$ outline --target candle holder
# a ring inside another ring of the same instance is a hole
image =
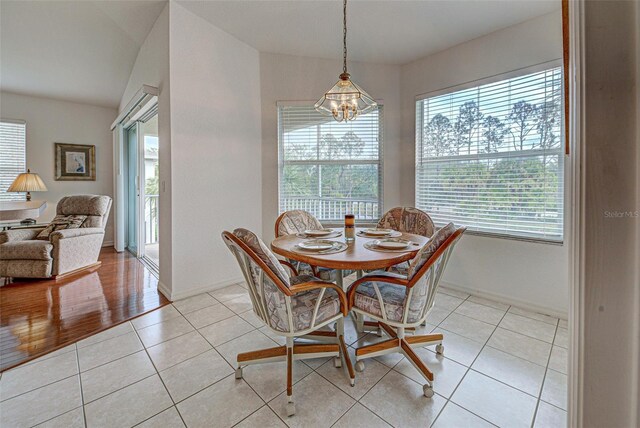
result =
[[[345,223],[344,227],[345,235],[345,240],[347,243],[351,243],[355,241],[355,216],[352,214],[346,214],[345,217]]]

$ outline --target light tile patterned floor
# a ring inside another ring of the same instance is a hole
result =
[[[275,427],[284,426],[317,427],[391,426],[476,427],[494,426],[517,427],[562,427],[566,426],[567,342],[566,323],[562,320],[442,288],[422,333],[436,331],[444,333],[445,357],[437,357],[430,347],[416,350],[435,374],[435,396],[430,400],[423,397],[420,374],[405,359],[396,354],[367,361],[365,372],[357,374],[356,386],[351,388],[343,372],[326,359],[297,362],[294,371],[294,396],[297,412],[294,417],[286,418],[285,363],[245,368],[243,381],[234,379],[234,362],[236,353],[284,343],[282,339],[272,334],[251,311],[247,292],[240,284],[177,302],[4,373],[0,378],[0,424],[3,428],[28,426],[69,427],[231,427]],[[373,334],[358,334],[350,320],[346,324],[346,340],[353,347],[381,340]]]

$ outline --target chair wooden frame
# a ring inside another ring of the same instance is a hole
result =
[[[433,303],[440,279],[455,245],[465,231],[465,227],[459,228],[444,242],[440,246],[411,279],[405,279],[376,274],[367,275],[355,281],[350,287],[347,293],[350,310],[357,314],[359,318],[366,316],[374,320],[364,322],[364,327],[386,333],[389,339],[356,349],[356,370],[364,371],[364,359],[398,352],[404,355],[425,379],[426,383],[423,387],[423,394],[429,398],[433,396],[433,387],[434,375],[411,348],[436,345],[436,352],[439,356],[444,354],[443,334],[436,334],[405,336],[406,330],[413,329],[424,322]],[[402,319],[398,321],[389,320],[381,293],[376,282],[381,282],[404,286],[407,290]],[[364,311],[354,306],[357,288],[364,282],[372,282],[382,316]],[[426,301],[418,317],[412,322],[408,322],[409,311],[414,285],[427,274],[429,283]]]
[[[287,286],[252,249],[230,232],[225,231],[221,234],[225,243],[237,259],[246,281],[254,312],[273,333],[286,338],[286,345],[237,354],[236,379],[242,379],[242,368],[248,365],[287,361],[287,415],[292,416],[295,412],[293,397],[292,382],[293,361],[326,357],[334,357],[334,367],[345,367],[351,386],[355,386],[355,373],[349,356],[344,338],[344,318],[348,313],[348,306],[346,296],[343,290],[335,284],[317,280]],[[264,287],[266,277],[270,280],[284,296],[288,320],[288,332],[279,331],[270,326]],[[314,309],[310,327],[304,330],[296,331],[294,327],[291,297],[299,293],[312,290],[320,290]],[[340,300],[340,313],[315,326],[315,321],[326,289],[334,289]],[[298,344],[294,342],[295,338],[311,339],[329,343]],[[256,282],[251,271],[251,261],[260,267],[260,271]],[[296,274],[295,268],[289,262],[278,260]],[[319,329],[334,323],[334,330],[321,330]]]

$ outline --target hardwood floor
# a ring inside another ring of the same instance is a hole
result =
[[[100,258],[102,264],[97,270],[59,280],[19,280],[0,287],[0,372],[70,344],[91,335],[170,303],[157,289],[158,280],[143,264],[128,252],[118,253],[111,249],[103,249]]]

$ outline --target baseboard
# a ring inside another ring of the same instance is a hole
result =
[[[174,292],[167,287],[166,285],[159,281],[158,286],[158,290],[167,298],[172,301],[180,300],[200,294],[217,290],[218,289],[244,281],[244,277],[238,277],[212,284],[186,290],[182,292]]]
[[[104,248],[105,247],[112,247],[114,246],[114,242],[112,241],[103,241],[102,247]]]
[[[158,285],[157,287],[159,292],[165,297],[169,300],[171,301],[171,291],[165,284],[160,281],[158,281]]]
[[[453,290],[458,291],[509,305],[512,305],[533,312],[551,316],[566,320],[568,319],[568,313],[565,311],[556,310],[541,306],[522,300],[509,297],[499,294],[479,290],[442,281],[441,282],[441,286]]]

